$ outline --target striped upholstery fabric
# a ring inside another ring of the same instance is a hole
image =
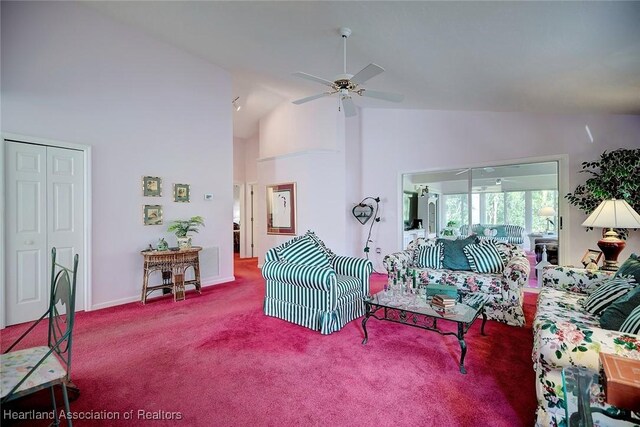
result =
[[[373,268],[370,261],[363,259],[333,255],[330,267],[322,267],[294,264],[281,259],[279,255],[281,249],[293,246],[290,241],[277,248],[273,248],[266,252],[262,273],[266,281],[264,307],[265,315],[276,317],[326,334],[338,331],[347,323],[365,314],[363,299],[369,292],[369,277]],[[295,238],[296,243],[302,238]]]
[[[332,268],[308,266],[293,264],[283,261],[275,261],[271,262],[265,262],[262,269],[262,274],[264,278],[292,284],[299,286],[327,291],[331,288],[331,285],[335,284],[335,272]]]
[[[506,237],[488,237],[483,235],[480,231],[486,228],[496,228],[498,225],[482,224],[473,224],[471,227],[471,232],[469,232],[469,225],[464,225],[460,227],[460,232],[462,236],[466,236],[472,233],[476,233],[481,240],[496,240],[505,242],[516,245],[520,245],[524,243],[523,235],[525,231],[523,227],[515,225],[500,225],[500,226],[505,228]]]
[[[444,245],[440,243],[435,246],[422,246],[415,252],[416,256],[414,263],[417,267],[422,268],[441,269],[444,255]]]
[[[336,256],[331,250],[327,248],[324,242],[319,238],[317,236],[314,232],[309,230],[304,234],[313,241],[327,257],[328,260],[333,260]]]
[[[492,241],[486,241],[479,244],[469,244],[463,247],[463,251],[468,260],[472,270],[477,273],[500,273],[504,270],[505,262],[502,254]]]
[[[640,306],[637,306],[630,314],[623,323],[618,331],[625,333],[632,334],[640,334]]]
[[[279,258],[291,263],[308,266],[326,267],[330,267],[331,265],[327,256],[313,240],[307,236],[303,236],[303,238],[299,239],[283,248],[279,249],[276,249]]]
[[[635,278],[618,278],[614,277],[603,283],[584,300],[584,306],[585,310],[594,315],[599,315],[611,304],[616,300],[629,292],[635,285]]]

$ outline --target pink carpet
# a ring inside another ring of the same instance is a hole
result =
[[[77,315],[72,376],[81,391],[81,396],[70,405],[77,416],[120,417],[109,421],[76,421],[76,425],[84,425],[287,426],[291,425],[380,426],[416,425],[443,426],[533,426],[536,402],[531,358],[532,332],[530,327],[516,328],[489,321],[486,328],[487,337],[480,336],[480,321],[467,334],[468,351],[465,363],[468,375],[458,373],[459,347],[456,338],[371,319],[368,324],[369,342],[363,347],[360,320],[352,322],[339,332],[326,336],[262,314],[263,283],[255,259],[236,261],[236,282],[205,288],[201,296],[190,292],[186,301],[175,303],[167,296],[143,306],[137,303]],[[48,393],[13,404],[10,408],[49,411]],[[23,325],[2,330],[3,349],[24,329]],[[529,326],[535,310],[535,295],[527,294],[524,306]],[[380,290],[385,277],[375,274],[371,291]],[[49,422],[7,422],[6,416],[2,425],[45,425]],[[165,418],[154,421],[145,417]]]

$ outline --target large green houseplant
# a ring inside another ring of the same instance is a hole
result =
[[[626,200],[636,211],[640,211],[640,149],[625,149],[621,148],[610,152],[605,151],[596,161],[582,163],[582,169],[578,172],[590,175],[586,182],[577,186],[573,193],[569,193],[565,196],[569,203],[577,207],[589,216],[603,200],[613,198]]]
[[[192,233],[198,233],[200,225],[204,227],[204,219],[200,216],[195,216],[185,220],[175,220],[171,222],[167,231],[174,232],[177,238],[179,248],[182,249],[191,247],[191,237],[187,234]]]

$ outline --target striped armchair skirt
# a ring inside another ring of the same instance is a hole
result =
[[[339,330],[347,323],[363,315],[364,311],[363,298],[369,294],[369,277],[373,268],[371,262],[364,259],[341,256],[336,256],[331,260],[332,268],[306,266],[288,263],[279,259],[275,249],[271,249],[267,252],[265,262],[262,268],[262,274],[266,281],[266,291],[264,303],[264,311],[266,315],[275,317],[318,331],[323,334],[330,334]]]

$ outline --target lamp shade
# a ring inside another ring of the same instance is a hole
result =
[[[603,200],[601,203],[581,225],[587,227],[612,228],[640,228],[640,216],[625,200],[617,199]]]
[[[538,215],[541,216],[546,217],[555,216],[556,213],[553,207],[543,207],[538,211]]]

